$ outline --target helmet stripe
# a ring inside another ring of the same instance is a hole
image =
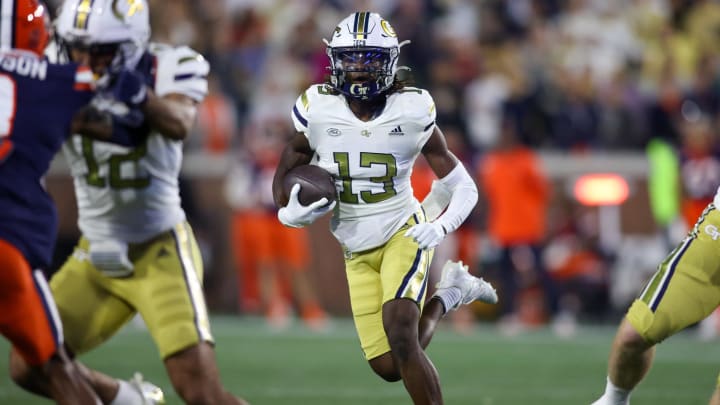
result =
[[[82,29],[87,29],[89,20],[90,14],[94,0],[81,0],[77,7],[73,25],[75,28]]]
[[[368,22],[369,18],[369,12],[359,12],[355,14],[354,27],[353,31],[356,40],[363,40],[367,39]]]
[[[0,12],[2,16],[2,21],[0,21],[0,49],[6,49],[13,48],[15,44],[14,45],[15,20],[15,0],[0,0]]]

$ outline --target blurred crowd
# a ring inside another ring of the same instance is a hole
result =
[[[431,91],[438,105],[439,121],[447,131],[456,132],[473,151],[480,152],[498,142],[502,114],[511,114],[523,141],[534,147],[580,150],[642,149],[652,137],[661,137],[678,140],[680,120],[693,120],[704,114],[715,122],[720,105],[717,94],[720,45],[720,3],[710,0],[381,0],[198,0],[150,1],[155,8],[153,27],[155,40],[191,45],[205,54],[213,67],[213,96],[208,104],[196,147],[220,152],[288,126],[288,108],[301,90],[311,83],[324,81],[327,63],[322,38],[328,37],[337,21],[354,10],[375,10],[391,22],[400,38],[413,41],[401,51],[401,64],[411,67],[417,85]]]

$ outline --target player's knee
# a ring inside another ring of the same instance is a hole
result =
[[[189,405],[209,405],[218,403],[222,403],[220,399],[221,395],[220,393],[216,393],[213,389],[203,384],[184,384],[175,387],[175,389],[184,402]]]
[[[384,380],[388,382],[396,382],[401,380],[401,377],[399,373],[393,370],[394,371],[381,370],[383,371],[374,370],[376,374]]]
[[[377,358],[370,360],[369,364],[372,370],[380,377],[386,381],[390,382],[394,382],[399,381],[401,377],[395,366],[391,356],[387,352],[386,354]]]
[[[420,350],[418,339],[415,333],[414,333],[408,328],[395,328],[387,333],[388,340],[392,353],[392,357],[397,361],[402,363],[408,360],[415,350]]]
[[[637,351],[642,351],[646,350],[655,344],[649,341],[639,333],[637,331],[626,319],[620,327],[616,337],[616,343],[626,350]]]

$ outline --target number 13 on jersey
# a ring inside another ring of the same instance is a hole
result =
[[[359,190],[359,193],[353,193],[353,183],[357,184],[360,173],[351,173],[349,152],[333,152],[333,158],[338,167],[343,188],[339,196],[341,202],[352,204],[359,204],[359,197],[366,203],[378,203],[397,195],[394,180],[397,175],[397,165],[395,157],[391,154],[383,153],[360,152],[359,157],[359,167],[368,169],[378,165],[385,167],[384,175],[366,178],[370,182],[382,185],[383,191],[378,193],[371,190]]]

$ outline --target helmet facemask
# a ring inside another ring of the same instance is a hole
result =
[[[397,48],[365,47],[352,47],[334,48],[328,47],[327,52],[331,62],[331,85],[340,92],[352,98],[367,100],[377,97],[387,91],[393,85],[399,52]]]
[[[394,83],[400,49],[403,44],[398,42],[396,34],[391,25],[378,14],[370,12],[355,12],[346,17],[336,26],[330,40],[323,40],[327,46],[326,51],[330,61],[330,86],[339,92],[351,98],[361,100],[370,100],[387,93]]]

